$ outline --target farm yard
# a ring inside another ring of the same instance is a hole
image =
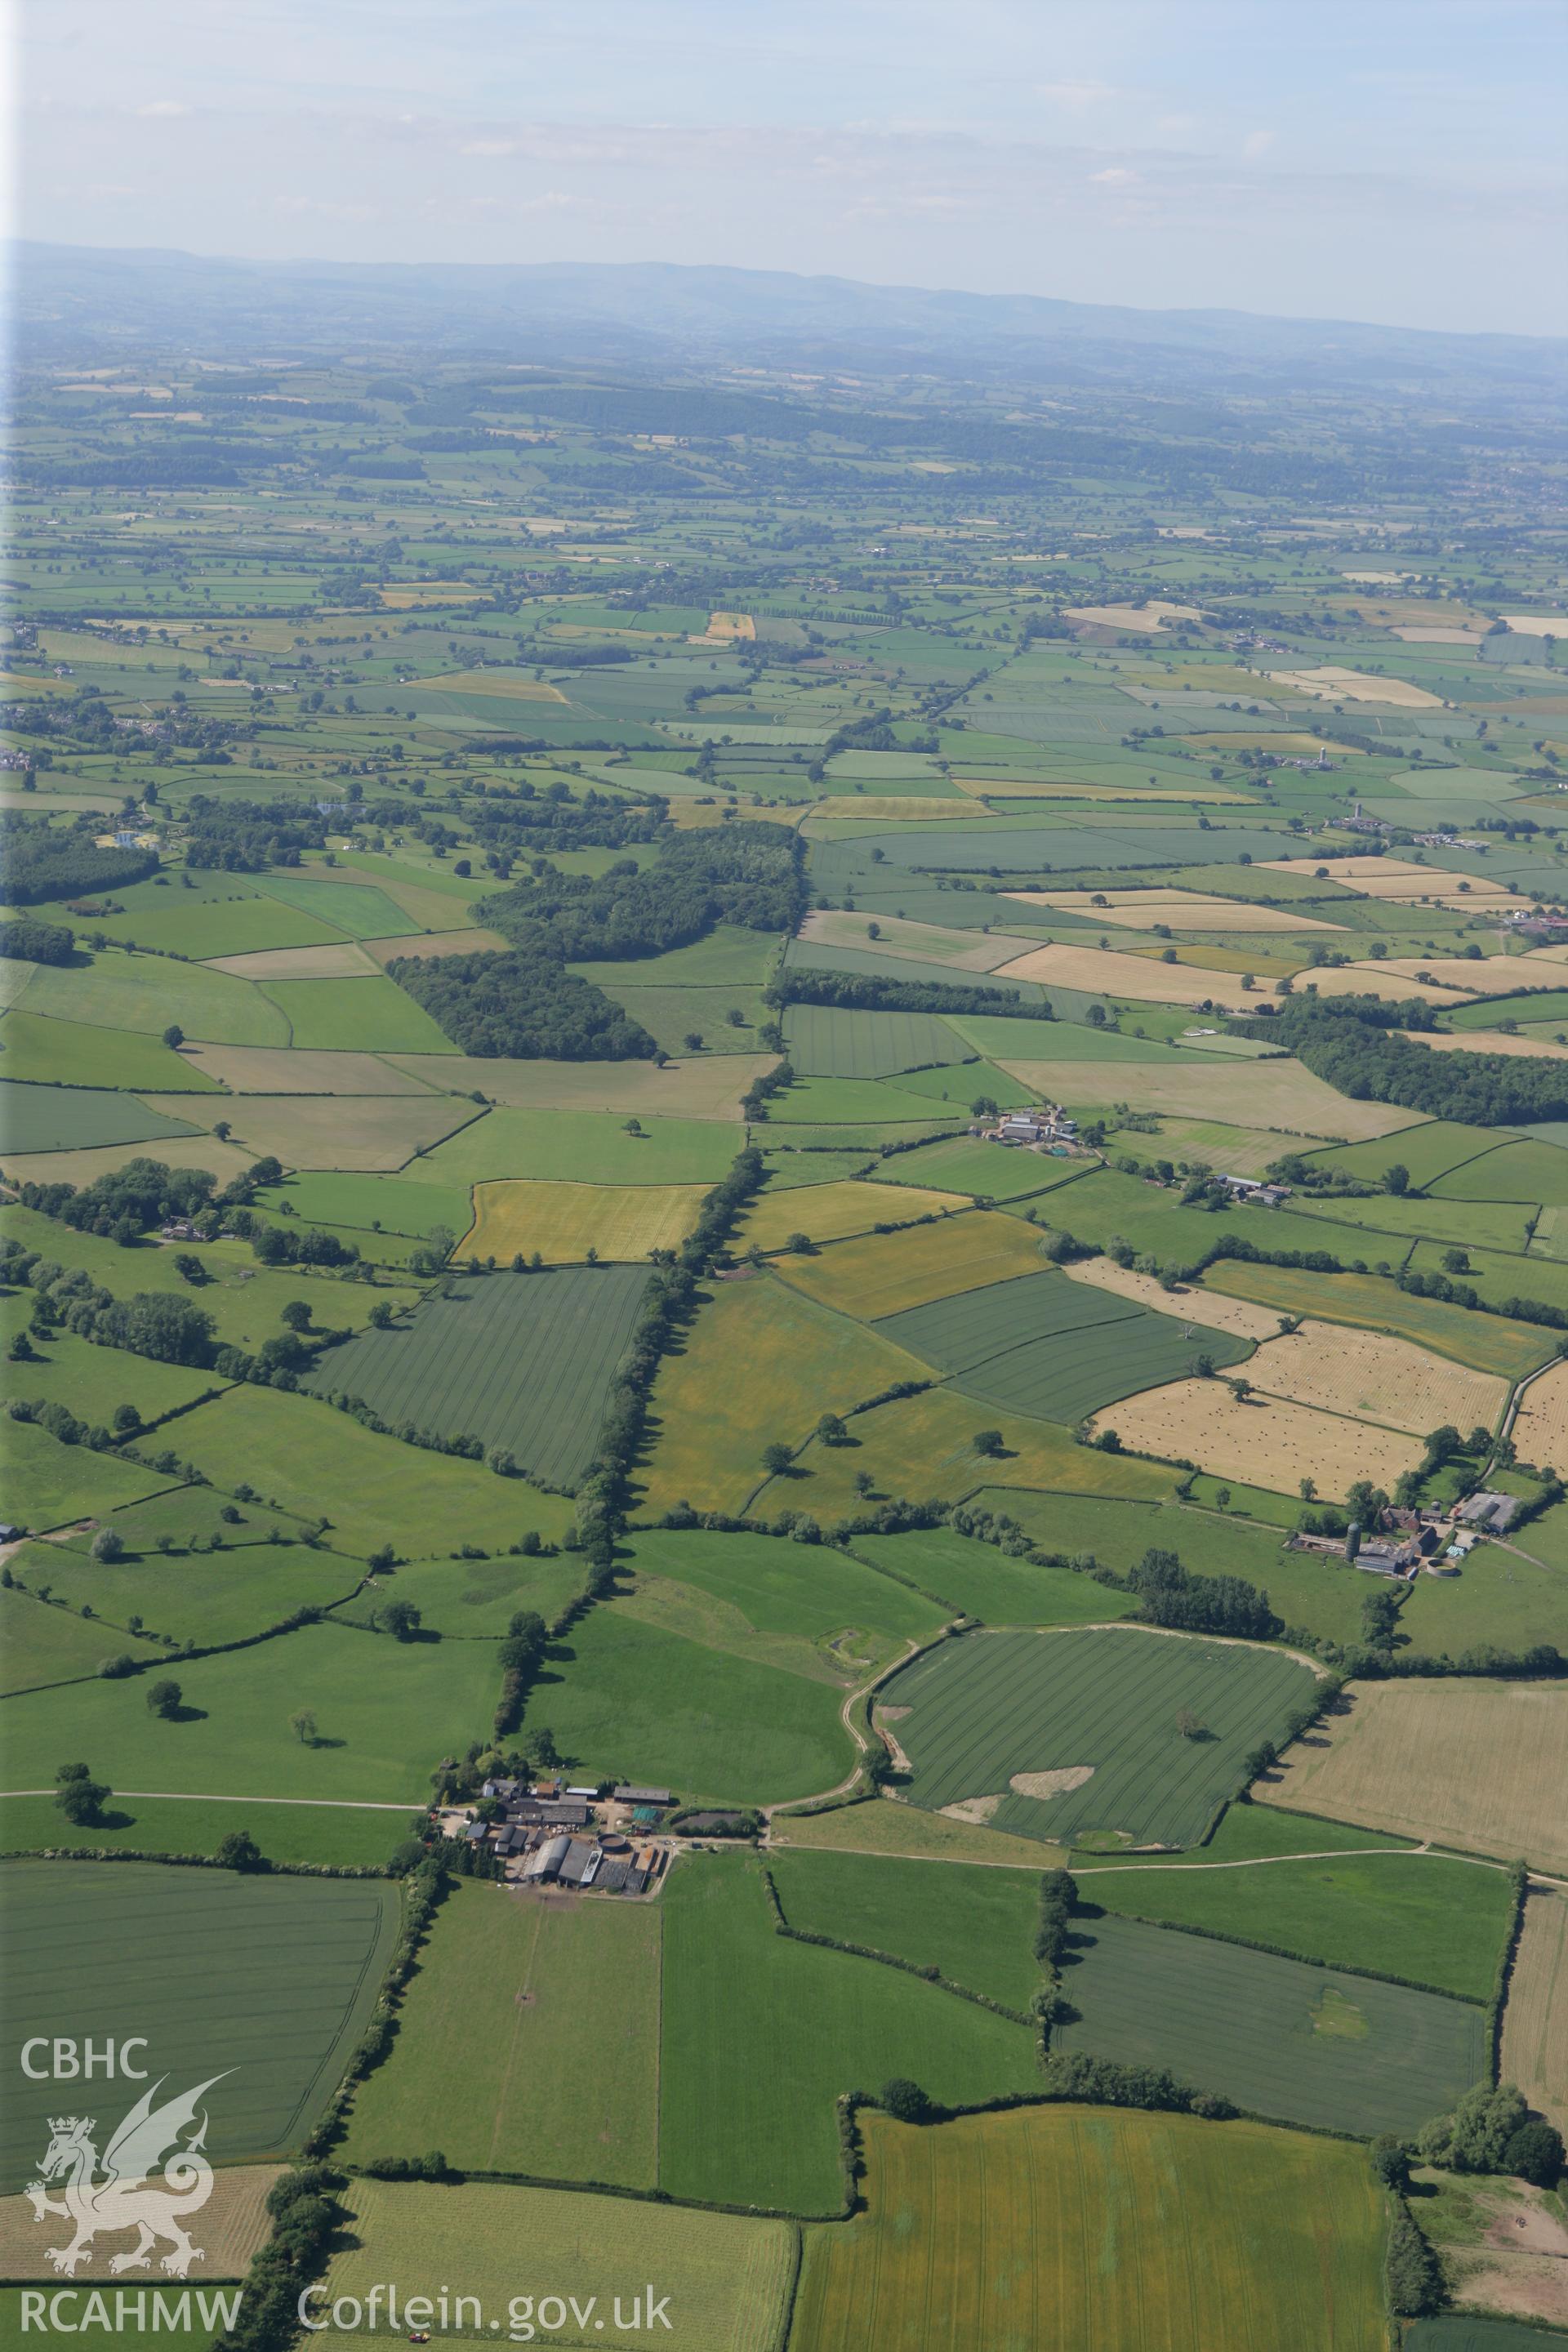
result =
[[[1405,2225],[1363,2142],[1415,2131],[1498,2074],[1563,2125],[1564,1846],[1568,1244],[1568,843],[1558,836],[1568,659],[1538,355],[1340,352],[1353,398],[1219,328],[1226,352],[1069,340],[1076,358],[892,361],[867,325],[850,367],[713,348],[700,385],[600,317],[594,346],[401,336],[411,289],[382,289],[370,338],[249,291],[220,333],[194,259],[174,312],[133,253],[79,298],[64,247],[48,269],[47,334],[26,326],[8,568],[0,1036],[0,1888],[23,2037],[146,2035],[153,2075],[212,2086],[205,2276],[231,2283],[266,2240],[273,2171],[322,2152],[342,2209],[317,2271],[331,2294],[471,2293],[439,2340],[484,2342],[520,2294],[540,2340],[659,2340],[652,2294],[698,2352],[1445,2352],[1492,2321],[1390,2313]],[[9,2122],[0,2252],[38,2270],[27,2185],[67,2087],[25,2079]],[[1460,2209],[1513,2213],[1521,2186],[1436,2174],[1407,2204],[1452,2274]],[[1373,1576],[1378,1538],[1443,1570]],[[1519,1511],[1455,1528],[1477,1489]],[[864,2163],[847,2207],[846,2093]],[[310,2138],[348,2071],[341,2132]]]

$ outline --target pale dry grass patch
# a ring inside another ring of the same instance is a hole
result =
[[[1192,1461],[1216,1476],[1237,1479],[1289,1495],[1309,1476],[1325,1499],[1341,1501],[1356,1480],[1365,1477],[1388,1489],[1423,1457],[1421,1443],[1405,1433],[1373,1426],[1291,1401],[1253,1398],[1239,1402],[1217,1379],[1193,1378],[1152,1389],[1104,1409],[1089,1425],[1097,1433],[1113,1428],[1125,1447],[1167,1459]]]
[[[1204,932],[1223,931],[1271,932],[1341,931],[1344,928],[1321,919],[1294,916],[1288,910],[1261,904],[1193,892],[1154,890],[1097,894],[1078,890],[1009,891],[1002,896],[1033,907],[1077,914],[1119,927],[1150,929],[1161,922],[1173,929]]]
[[[1138,1304],[1176,1318],[1260,1341],[1279,1335],[1279,1317],[1276,1312],[1250,1302],[1186,1286],[1168,1292],[1158,1280],[1101,1255],[1066,1265],[1061,1269],[1068,1278],[1135,1300]]]
[[[1531,2106],[1568,2133],[1568,1891],[1534,1885],[1529,1892],[1504,2013],[1501,2060],[1501,2077],[1518,2084]]]
[[[1244,995],[1228,973],[1177,962],[1168,964],[1121,950],[1053,942],[1038,946],[998,968],[998,978],[1026,981],[1136,1002],[1193,1006],[1213,1003],[1220,996],[1237,1010],[1259,1011],[1272,1001],[1259,994]]]
[[[1272,1395],[1320,1410],[1423,1435],[1449,1421],[1466,1432],[1479,1424],[1493,1428],[1510,1392],[1509,1383],[1499,1377],[1466,1368],[1390,1334],[1308,1320],[1293,1334],[1268,1339],[1245,1369],[1256,1386]]]
[[[1511,1433],[1521,1459],[1546,1466],[1568,1465],[1568,1361],[1549,1366],[1523,1390]]]
[[[477,1183],[474,1189],[474,1223],[459,1246],[459,1255],[494,1256],[505,1264],[519,1251],[530,1256],[538,1252],[548,1264],[582,1263],[591,1246],[603,1260],[640,1261],[656,1248],[677,1248],[694,1228],[708,1186],[621,1186],[546,1181],[499,1180]]]

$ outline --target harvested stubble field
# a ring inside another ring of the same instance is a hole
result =
[[[1496,1376],[1471,1370],[1388,1334],[1308,1321],[1294,1333],[1266,1340],[1247,1368],[1255,1386],[1271,1395],[1340,1415],[1423,1434],[1449,1422],[1467,1432],[1478,1424],[1493,1427],[1509,1396],[1509,1384]]]
[[[1011,2352],[1088,2352],[1137,2346],[1146,2352],[1384,2352],[1387,2337],[1381,2275],[1386,2208],[1360,2148],[1244,2122],[1214,2125],[1180,2116],[1048,2105],[921,2128],[865,2116],[868,2211],[846,2226],[809,2231],[794,2332],[801,2352],[965,2352],[1004,2343]]]
[[[1290,1655],[1258,1645],[1216,1643],[1128,1626],[1068,1631],[980,1633],[951,1640],[894,1675],[879,1693],[882,1705],[909,1709],[898,1721],[898,1741],[910,1761],[910,1800],[937,1812],[961,1806],[972,1817],[1022,1835],[1117,1845],[1190,1845],[1201,1838],[1218,1807],[1240,1784],[1242,1758],[1316,1690],[1311,1672]],[[1018,1780],[1047,1773],[1084,1776],[1049,1797],[1019,1792]],[[1208,1736],[1185,1736],[1177,1720],[1190,1713]]]
[[[1193,892],[1152,889],[1133,892],[1035,891],[1005,892],[1002,896],[1029,907],[1076,913],[1110,927],[1151,929],[1163,923],[1174,929],[1207,933],[1230,931],[1293,933],[1339,931],[1342,927],[1318,918],[1305,917],[1257,902],[1205,896]]]
[[[1053,2045],[1141,2066],[1167,2066],[1183,2081],[1221,2093],[1253,2114],[1331,2131],[1370,2135],[1387,2129],[1408,2133],[1449,2105],[1487,2072],[1486,2013],[1480,2004],[1325,1969],[1131,1918],[1108,1916],[1077,1919],[1063,1984],[1078,2017],[1053,2032]]]
[[[333,2256],[323,2289],[328,2301],[346,2296],[363,2304],[372,2287],[395,2277],[404,2305],[411,2296],[471,2295],[479,2322],[442,2327],[439,2341],[491,2341],[524,2287],[530,2310],[515,2305],[519,2326],[534,2326],[533,2313],[552,2295],[597,2309],[579,2329],[567,2302],[546,2340],[568,2352],[604,2346],[605,2319],[619,2297],[623,2318],[636,2308],[639,2324],[616,2327],[614,2340],[638,2352],[668,2340],[668,2313],[677,2315],[684,2352],[776,2352],[795,2267],[795,2231],[788,2221],[745,2218],[610,2196],[473,2181],[458,2188],[356,2179],[345,2194],[354,2221],[347,2245]],[[670,2304],[661,2322],[645,2326],[650,2277]],[[393,2330],[382,2314],[382,2338],[401,2337],[405,2329]]]
[[[1562,1685],[1500,1683],[1465,1678],[1356,1685],[1341,1717],[1289,1750],[1268,1793],[1269,1802],[1502,1858],[1523,1856],[1546,1871],[1568,1871],[1568,1819],[1560,1798],[1568,1780],[1568,1689]]]
[[[1194,1333],[1180,1321],[1110,1294],[1068,1281],[1053,1269],[971,1289],[891,1315],[876,1326],[881,1335],[938,1368],[965,1395],[1068,1425],[1137,1389],[1191,1371],[1202,1354],[1221,1364],[1239,1363],[1249,1352],[1247,1343],[1226,1332]]]
[[[593,1457],[614,1373],[636,1325],[649,1275],[644,1267],[609,1266],[447,1280],[441,1296],[426,1300],[405,1325],[366,1332],[321,1356],[307,1383],[316,1394],[359,1397],[392,1426],[433,1429],[443,1438],[463,1432],[512,1454],[521,1471],[558,1486],[574,1483]]]
[[[1388,1333],[1478,1370],[1513,1383],[1549,1361],[1554,1352],[1549,1339],[1539,1328],[1405,1293],[1390,1279],[1373,1275],[1327,1275],[1294,1268],[1223,1260],[1205,1270],[1205,1286],[1228,1296],[1252,1299],[1278,1310]]]
[[[643,1261],[657,1248],[677,1248],[694,1227],[707,1188],[700,1186],[640,1186],[501,1180],[479,1184],[474,1188],[473,1223],[458,1244],[458,1258],[493,1256],[504,1265],[518,1253],[541,1253],[547,1264],[581,1264],[592,1247],[602,1260]]]
[[[149,2038],[144,2063],[153,2079],[169,2072],[182,2084],[233,2070],[210,2099],[209,2153],[226,2161],[281,2155],[298,2144],[333,2089],[347,2051],[366,2021],[399,1928],[401,1891],[392,1883],[257,1877],[140,1864],[101,1865],[15,1860],[5,1864],[11,1994],[16,2017],[46,2017],[59,2035],[136,2032]],[[0,2128],[0,2187],[14,2192],[34,2177],[50,2112],[61,2105],[58,2084],[19,2074]]]
[[[236,1143],[250,1160],[274,1156],[289,1168],[371,1172],[397,1171],[436,1146],[482,1116],[473,1105],[438,1098],[380,1095],[360,1096],[325,1091],[314,1097],[251,1097],[226,1105]]]
[[[1568,1891],[1536,1884],[1527,1895],[1522,1928],[1513,1965],[1504,2015],[1500,2069],[1502,2079],[1518,2084],[1531,2105],[1561,2129],[1568,2129]]]
[[[554,2176],[563,2179],[650,2188],[656,2176],[661,1910],[658,1906],[458,1883],[439,1910],[407,1996],[394,2048],[357,2089],[343,2153],[353,2165],[416,2154],[435,2144],[462,2170]],[[577,2030],[585,2012],[596,2020],[591,2035]]]
[[[868,937],[869,916],[823,908],[809,911],[797,934],[802,940],[827,946],[923,960],[955,969],[988,972],[1037,943],[1024,936],[958,930],[883,916],[879,922],[879,937],[874,940]]]
[[[266,2210],[265,2199],[281,2169],[280,2166],[223,2166],[215,2170],[212,2188],[201,2214],[202,2278],[208,2281],[243,2278],[256,2252],[271,2231],[272,2218]],[[40,2229],[31,2201],[22,2197],[0,2197],[0,2280],[58,2283],[58,2277],[47,2262],[46,2249],[69,2242],[72,2225],[51,2216],[46,2228]],[[132,2231],[101,2232],[89,2245],[72,2279],[83,2284],[110,2279],[115,2257],[132,2251]]]
[[[840,1311],[870,1321],[1008,1278],[1040,1272],[1044,1264],[1041,1239],[1023,1221],[973,1212],[960,1195],[957,1204],[966,1213],[934,1224],[885,1235],[871,1234],[837,1244],[818,1257],[783,1257],[776,1270],[793,1286]],[[880,1206],[882,1214],[901,1199],[879,1186],[855,1187]]]
[[[1279,1315],[1246,1301],[1221,1297],[1191,1285],[1169,1292],[1156,1278],[1122,1266],[1107,1256],[1079,1260],[1061,1269],[1068,1277],[1161,1313],[1254,1342],[1268,1340],[1279,1334]]]
[[[1368,1477],[1390,1489],[1402,1472],[1415,1465],[1424,1453],[1419,1439],[1295,1402],[1255,1394],[1241,1402],[1214,1379],[1190,1378],[1146,1391],[1107,1407],[1097,1417],[1097,1434],[1113,1430],[1124,1446],[1168,1460],[1192,1462],[1223,1478],[1248,1480],[1289,1495],[1303,1477],[1310,1477],[1325,1498],[1341,1499],[1356,1479]]]
[[[437,1088],[372,1052],[342,1053],[286,1046],[229,1046],[195,1043],[185,1045],[179,1058],[187,1069],[201,1073],[205,1080],[238,1095],[287,1096],[321,1094],[404,1096],[429,1099]],[[195,1109],[212,1118],[226,1116],[226,1105],[204,1105]]]
[[[939,1216],[971,1206],[967,1195],[908,1188],[891,1195],[886,1187],[853,1177],[837,1181],[802,1184],[765,1192],[748,1209],[736,1232],[739,1244],[769,1252],[784,1250],[795,1233],[804,1233],[815,1244],[839,1242],[849,1236],[869,1234],[878,1223],[896,1223],[925,1215]],[[906,1247],[917,1237],[906,1234],[901,1239]],[[797,1275],[806,1268],[788,1269]]]
[[[1521,1458],[1543,1465],[1568,1465],[1568,1363],[1551,1365],[1523,1390],[1511,1434]]]
[[[1121,1103],[1132,1108],[1279,1129],[1289,1150],[1298,1137],[1351,1140],[1388,1135],[1409,1126],[1412,1114],[1396,1107],[1342,1097],[1297,1062],[1286,1059],[1238,1064],[1231,1055],[1206,1061],[1196,1054],[1177,1053],[1162,1061],[1131,1065],[1119,1061],[1100,1068],[1079,1062],[1009,1058],[1001,1065],[1044,1099],[1086,1107]]]
[[[998,981],[1025,981],[1083,992],[1100,998],[1110,995],[1138,1003],[1193,1006],[1209,1003],[1218,993],[1224,1002],[1258,1010],[1272,1001],[1258,993],[1245,998],[1225,973],[1176,962],[1169,965],[1114,948],[1107,950],[1057,942],[1035,948],[997,969]]]

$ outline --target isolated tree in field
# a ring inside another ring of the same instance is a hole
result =
[[[792,1254],[803,1255],[816,1255],[816,1245],[809,1235],[800,1230],[788,1235],[785,1245],[786,1250]]]
[[[1226,1486],[1222,1486],[1216,1491],[1215,1498],[1216,1508],[1222,1513],[1228,1511],[1232,1499],[1232,1490]]]
[[[164,1720],[173,1719],[178,1716],[182,1703],[182,1686],[174,1679],[163,1678],[152,1685],[147,1695],[147,1705],[150,1712]]]
[[[394,1322],[394,1310],[387,1301],[377,1301],[370,1307],[368,1320],[372,1328],[382,1330],[389,1328]]]
[[[701,1034],[689,1030],[683,1037],[684,1049],[690,1053],[700,1052],[702,1048],[704,1040]]]
[[[921,2086],[910,2078],[895,2077],[883,2084],[879,2102],[888,2113],[899,2120],[910,2123],[924,2123],[933,2113],[931,2101]]]
[[[232,1831],[226,1833],[217,1845],[216,1858],[219,1865],[239,1872],[254,1872],[267,1868],[266,1859],[250,1833],[244,1831]]]
[[[816,1427],[816,1434],[821,1443],[828,1446],[841,1445],[847,1441],[847,1433],[845,1423],[839,1415],[831,1412],[826,1412],[819,1418]]]
[[[1201,1719],[1191,1708],[1184,1706],[1178,1710],[1175,1720],[1178,1731],[1184,1739],[1195,1740],[1205,1736],[1205,1728]]]
[[[1245,1377],[1238,1376],[1227,1380],[1226,1384],[1237,1402],[1244,1402],[1252,1392],[1252,1383]]]
[[[100,1820],[103,1809],[113,1793],[110,1787],[92,1779],[89,1767],[84,1762],[62,1766],[57,1772],[57,1789],[55,1803],[73,1827],[95,1824]]]
[[[286,1328],[296,1333],[302,1333],[311,1327],[312,1308],[310,1303],[303,1300],[291,1300],[285,1303],[280,1311],[280,1321]]]
[[[91,1559],[100,1563],[113,1563],[123,1558],[125,1548],[123,1538],[117,1530],[110,1527],[100,1528],[94,1536],[89,1549]]]
[[[1310,1476],[1304,1476],[1299,1483],[1299,1494],[1304,1502],[1310,1503],[1315,1500],[1318,1491],[1315,1481]]]
[[[178,1049],[184,1043],[184,1033],[178,1024],[170,1024],[163,1033],[163,1043],[171,1049]]]
[[[1471,1270],[1468,1252],[1461,1247],[1456,1246],[1445,1250],[1442,1263],[1445,1272],[1452,1276],[1468,1274]]]
[[[317,1719],[314,1712],[307,1708],[300,1708],[289,1717],[289,1727],[301,1744],[314,1745],[318,1731]]]
[[[1394,1163],[1385,1170],[1384,1178],[1384,1189],[1392,1195],[1400,1196],[1407,1192],[1410,1180],[1408,1169],[1403,1163]]]
[[[771,1475],[780,1475],[789,1472],[794,1459],[793,1451],[786,1444],[775,1441],[765,1447],[761,1457],[763,1466]]]
[[[385,1603],[376,1613],[376,1622],[379,1627],[401,1642],[409,1642],[419,1632],[422,1621],[421,1612],[416,1605],[405,1600],[395,1599]]]
[[[861,1496],[868,1496],[873,1490],[874,1483],[871,1474],[862,1468],[855,1472],[854,1482],[856,1493]]]
[[[624,1121],[623,1132],[631,1137],[641,1137],[644,1131],[638,1118],[632,1117]]]
[[[986,1428],[976,1432],[972,1440],[973,1450],[984,1458],[997,1458],[1004,1453],[1003,1433],[997,1428]]]

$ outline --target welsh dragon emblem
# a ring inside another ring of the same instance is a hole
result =
[[[202,2255],[182,2224],[208,2200],[213,2186],[213,2169],[203,2151],[208,2119],[198,2105],[220,2074],[155,2108],[153,2103],[165,2077],[152,2084],[119,2125],[104,2149],[100,2179],[93,2116],[50,2117],[50,2142],[39,2164],[40,2178],[25,2190],[38,2221],[54,2215],[71,2221],[76,2233],[68,2245],[47,2249],[47,2259],[58,2272],[72,2275],[89,2254],[95,2235],[139,2231],[136,2246],[110,2259],[111,2274],[148,2267],[156,2243],[165,2241],[172,2249],[160,2264],[165,2273],[183,2277]],[[64,2179],[60,2197],[50,2197],[47,2185]],[[196,2126],[183,2146],[179,2137]]]

